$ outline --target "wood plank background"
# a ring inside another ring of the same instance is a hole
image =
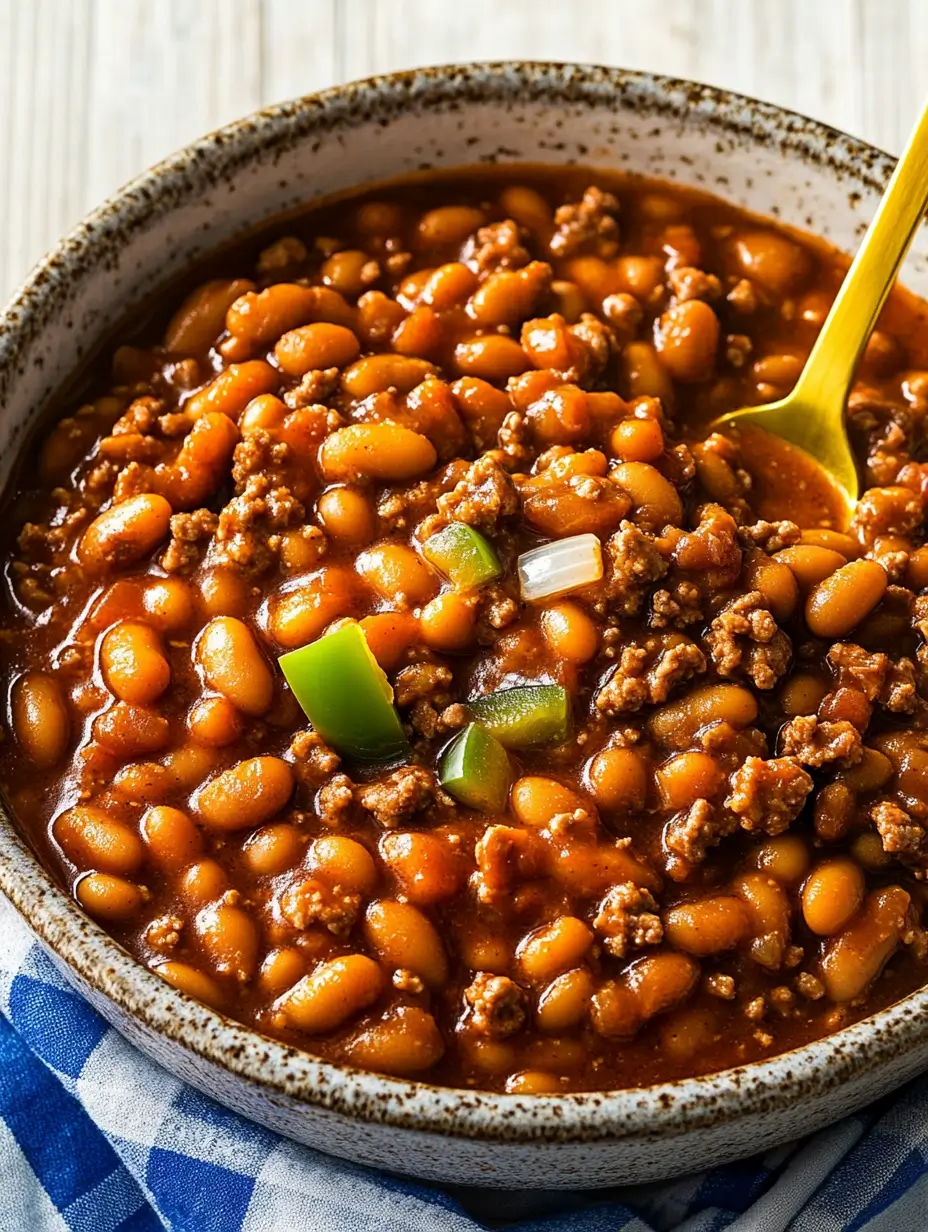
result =
[[[898,152],[928,85],[928,0],[0,0],[0,302],[6,299],[37,258],[86,211],[143,168],[194,137],[260,106],[367,74],[425,64],[483,58],[589,60],[691,77],[785,104]]]

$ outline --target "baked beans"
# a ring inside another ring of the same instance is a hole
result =
[[[926,983],[928,843],[928,546],[924,543],[928,474],[918,410],[928,386],[922,307],[899,290],[863,358],[850,416],[865,489],[848,526],[818,471],[772,438],[711,430],[721,412],[781,395],[795,383],[845,267],[829,248],[696,192],[580,171],[500,168],[391,185],[319,208],[219,256],[116,350],[86,401],[67,406],[21,471],[4,538],[2,664],[8,732],[0,747],[0,785],[38,854],[86,911],[173,988],[301,1049],[384,1074],[529,1095],[633,1086],[717,1070],[781,1053],[864,1016]]]

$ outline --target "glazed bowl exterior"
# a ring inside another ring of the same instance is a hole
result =
[[[709,189],[748,209],[818,233],[843,249],[854,249],[892,168],[892,160],[874,148],[787,111],[688,82],[593,66],[504,63],[436,68],[371,79],[267,109],[194,143],[140,177],[95,211],[39,265],[0,318],[0,485],[8,483],[22,444],[59,388],[124,317],[197,258],[264,220],[335,192],[430,167],[506,162],[576,163],[649,175]],[[61,891],[25,844],[8,812],[0,810],[0,887],[68,977],[99,1012],[147,1055],[207,1094],[286,1136],[333,1154],[421,1177],[456,1183],[527,1187],[587,1187],[676,1176],[794,1139],[846,1114],[928,1067],[927,991],[922,991],[848,1029],[782,1056],[709,1076],[627,1091],[530,1097],[446,1089],[373,1075],[319,1060],[232,1022],[183,995],[135,962]],[[928,295],[928,239],[919,235],[903,276],[912,289]]]

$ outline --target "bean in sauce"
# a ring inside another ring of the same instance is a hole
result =
[[[928,847],[928,600],[924,526],[928,376],[924,304],[895,292],[863,361],[847,412],[866,490],[849,528],[840,524],[830,490],[802,456],[771,438],[708,431],[721,412],[783,395],[796,379],[847,263],[824,245],[696,192],[589,171],[505,168],[420,178],[320,207],[215,259],[91,370],[84,400],[70,402],[28,461],[5,522],[2,666],[12,736],[0,748],[0,781],[39,856],[92,916],[170,984],[296,1046],[375,1070],[460,1086],[543,1093],[640,1085],[761,1059],[834,1031],[925,983],[928,940],[923,924]],[[370,656],[360,670],[383,673],[401,723],[394,762],[362,765],[311,728],[276,661],[357,621]],[[568,585],[527,602],[516,562],[528,550],[568,541]],[[457,779],[442,768],[461,735],[494,756],[495,795],[466,758]],[[425,546],[450,525],[472,556]],[[508,713],[515,687],[531,712]]]

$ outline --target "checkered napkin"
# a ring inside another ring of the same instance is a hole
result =
[[[5,1232],[144,1232],[165,1228],[180,1232],[466,1232],[503,1227],[520,1232],[709,1232],[722,1229],[805,1232],[924,1232],[928,1225],[928,1078],[910,1085],[903,1093],[790,1149],[673,1182],[599,1193],[510,1193],[415,1184],[336,1160],[280,1138],[227,1110],[184,1084],[134,1050],[65,984],[9,906],[0,898],[0,1231]]]

